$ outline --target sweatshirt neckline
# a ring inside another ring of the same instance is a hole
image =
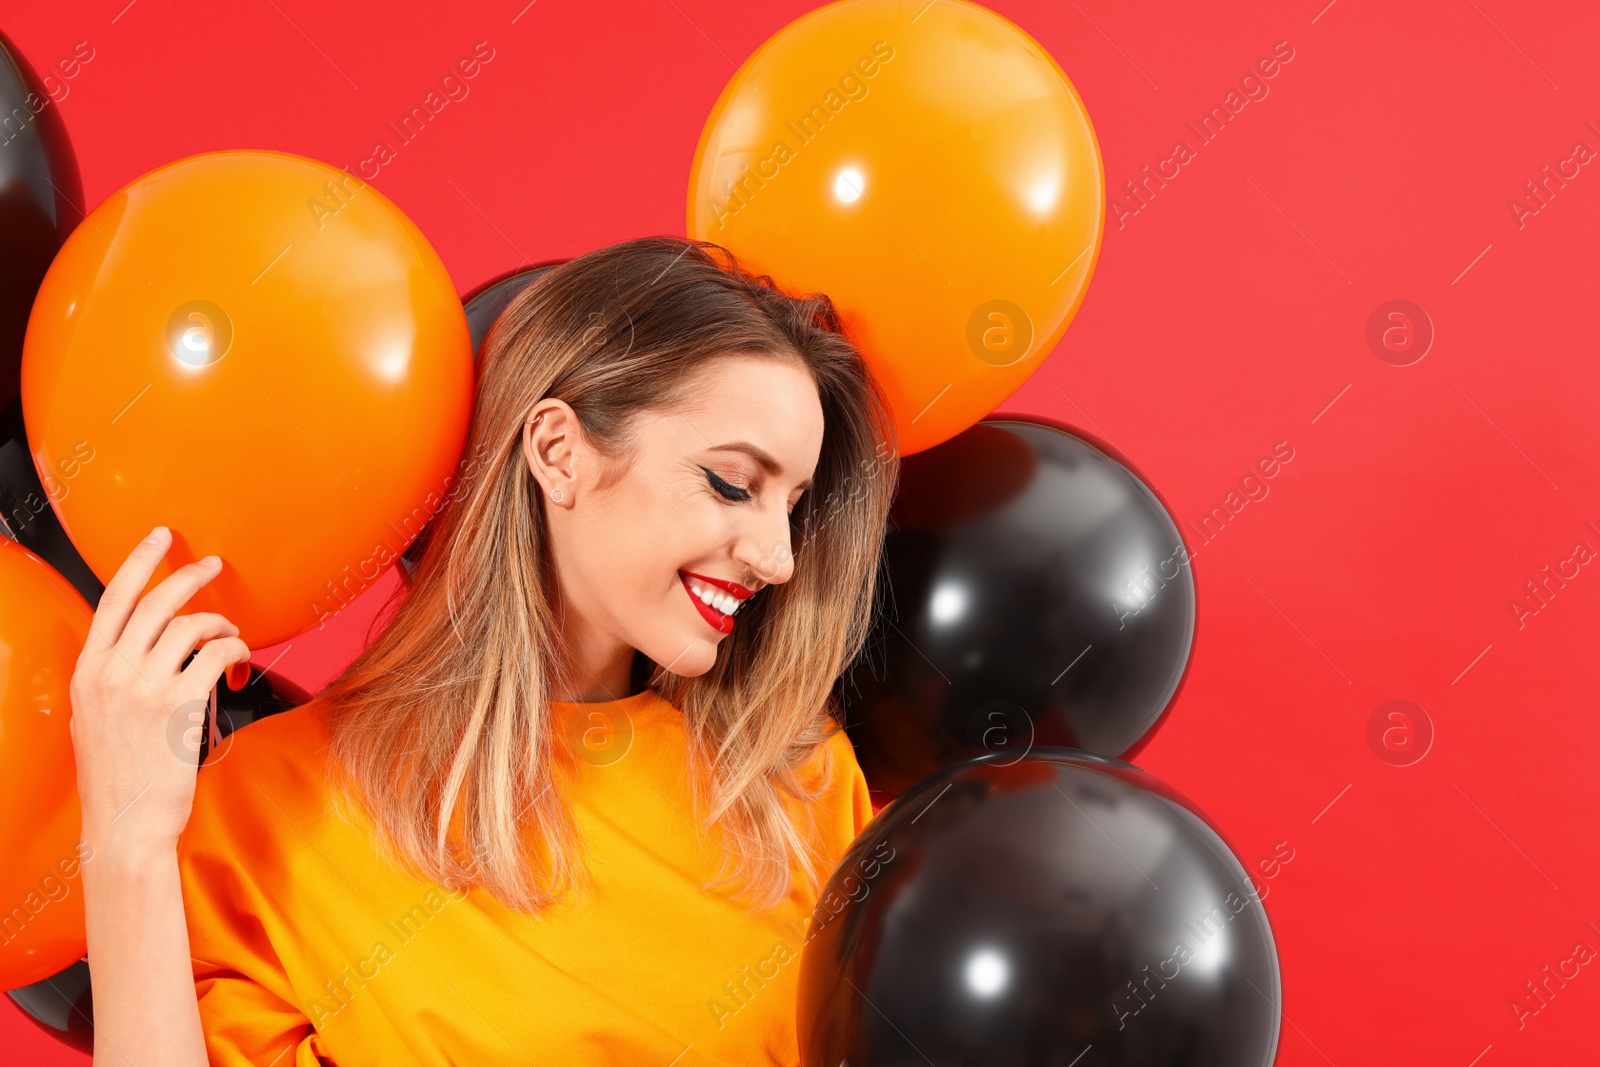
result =
[[[553,700],[549,702],[553,708],[567,710],[581,709],[590,712],[623,712],[634,713],[645,709],[664,699],[654,689],[646,688],[638,693],[624,697],[605,701],[559,701]]]

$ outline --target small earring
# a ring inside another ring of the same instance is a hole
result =
[[[564,492],[562,488],[558,486],[551,490],[550,495],[552,500],[559,503],[564,499]]]

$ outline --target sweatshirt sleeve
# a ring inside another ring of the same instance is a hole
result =
[[[336,1063],[322,1049],[320,1037],[302,1010],[263,921],[271,909],[249,877],[250,858],[271,855],[276,846],[259,818],[247,809],[250,757],[236,756],[226,764],[201,766],[191,817],[179,841],[178,856],[195,989],[209,1063],[215,1067],[314,1067]]]
[[[318,1067],[335,1063],[322,1050],[320,1039],[307,1018],[260,983],[227,967],[195,958],[193,962],[197,995],[209,1062],[214,1067],[254,1067],[259,1064],[274,1067]]]
[[[866,778],[856,758],[853,746],[846,737],[843,746],[843,757],[848,763],[847,775],[850,785],[851,802],[855,835],[859,835],[875,814]]]
[[[866,779],[858,763],[853,746],[845,732],[839,729],[827,738],[821,748],[826,749],[831,763],[826,789],[819,813],[826,822],[825,831],[833,862],[841,858],[874,814]]]

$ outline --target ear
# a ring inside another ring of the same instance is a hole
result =
[[[548,503],[553,491],[560,489],[561,506],[570,506],[575,494],[579,456],[582,446],[582,432],[575,413],[565,402],[547,397],[532,408],[523,424],[523,452],[530,469]]]

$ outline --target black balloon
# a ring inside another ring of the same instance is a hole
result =
[[[0,409],[20,394],[21,353],[27,322],[37,290],[60,244],[82,219],[82,190],[77,164],[60,118],[60,107],[42,87],[44,83],[4,36],[0,34],[0,115],[6,120],[0,131]]]
[[[43,1030],[70,1047],[89,1055],[94,1052],[92,994],[88,963],[80,960],[64,970],[32,984],[7,991],[8,995],[27,1017]]]
[[[475,359],[480,354],[483,341],[491,327],[511,300],[536,278],[550,269],[554,263],[521,271],[482,287],[477,293],[466,300],[465,309]]]
[[[39,477],[30,450],[23,421],[21,399],[16,397],[0,411],[0,531],[45,560],[75,587],[91,606],[97,605],[104,586],[78,553],[50,504],[47,492]],[[63,477],[55,480],[55,490],[58,494],[70,491],[70,480]]]
[[[980,423],[947,442],[904,458],[884,549],[884,595],[863,655],[836,686],[861,766],[876,795],[888,799],[951,761],[990,750],[1053,744],[1126,759],[1151,736],[1177,691],[1188,661],[1195,627],[1195,584],[1180,534],[1161,501],[1141,479],[1106,451],[1063,429],[1032,422],[998,420]]]
[[[1129,764],[1070,750],[1047,747],[1028,754],[989,753],[952,764],[900,796],[870,822],[843,858],[819,900],[801,953],[797,1015],[802,1067],[876,1067],[937,1063],[944,1067],[1265,1067],[1273,1061],[1279,1034],[1281,987],[1275,942],[1262,904],[1241,864],[1213,828],[1169,787]]]
[[[93,605],[104,588],[71,543],[51,507],[33,461],[23,425],[20,398],[21,355],[28,319],[36,293],[61,243],[82,218],[81,180],[60,116],[60,108],[44,89],[41,79],[4,36],[0,34],[0,112],[7,120],[0,142],[0,526],[0,530],[51,564]]]
[[[465,309],[474,359],[480,356],[483,342],[490,329],[509,303],[532,281],[556,264],[549,264],[523,270],[484,286],[466,300]],[[408,581],[420,559],[431,525],[429,524],[400,557],[403,575]]]
[[[239,729],[261,719],[307,703],[312,697],[305,689],[278,674],[261,670],[252,666],[248,681],[236,692],[220,681],[215,687],[216,699],[214,729],[208,727],[202,740],[199,761],[204,762],[212,739],[219,741]]]

